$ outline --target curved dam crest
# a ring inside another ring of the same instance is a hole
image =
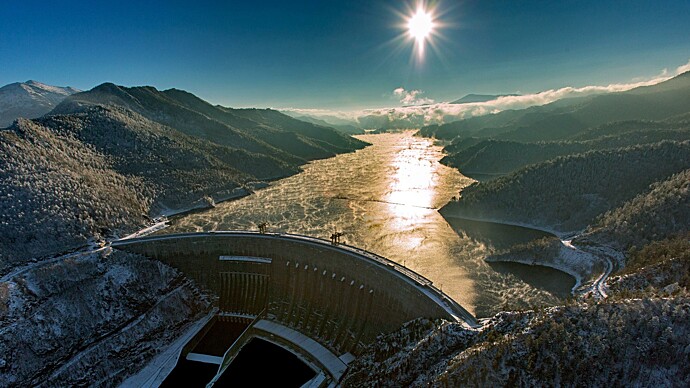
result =
[[[218,296],[218,315],[248,319],[262,319],[257,326],[274,328],[273,334],[296,332],[282,337],[287,347],[312,340],[324,348],[337,357],[349,354],[357,355],[379,335],[392,332],[408,321],[417,318],[441,318],[474,326],[478,324],[473,315],[419,274],[385,258],[357,248],[299,235],[235,231],[223,231],[154,236],[120,240],[112,243],[113,248],[143,255],[166,263],[178,269]],[[323,356],[313,360],[317,366]],[[297,339],[301,334],[308,339]]]
[[[524,309],[560,303],[562,293],[568,294],[572,286],[567,278],[557,277],[558,281],[548,287],[543,282],[522,276],[523,271],[499,270],[484,260],[497,249],[498,240],[524,233],[516,228],[493,234],[491,239],[475,238],[474,228],[463,229],[445,219],[437,210],[447,204],[464,187],[473,182],[456,170],[438,163],[443,156],[442,149],[430,139],[418,137],[408,132],[356,136],[373,145],[358,151],[312,162],[304,166],[304,172],[275,182],[245,198],[220,203],[213,209],[173,218],[170,226],[157,234],[196,232],[219,230],[257,230],[260,223],[268,223],[268,231],[321,237],[326,238],[335,231],[344,231],[343,241],[387,258],[420,273],[478,317],[489,317],[504,309]]]

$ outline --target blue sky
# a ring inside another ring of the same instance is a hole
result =
[[[438,1],[434,3],[440,35],[434,39],[436,50],[427,49],[422,63],[413,59],[413,43],[399,38],[405,34],[401,14],[414,7],[415,2],[393,1],[206,1],[57,1],[5,0],[0,8],[0,84],[33,79],[50,84],[87,89],[107,81],[125,85],[151,85],[163,89],[174,87],[187,90],[215,103],[236,106],[354,109],[400,105],[392,90],[399,88],[423,90],[423,96],[438,101],[454,100],[468,93],[530,93],[552,88],[627,82],[637,77],[654,77],[664,68],[675,68],[690,60],[690,1],[485,1]]]

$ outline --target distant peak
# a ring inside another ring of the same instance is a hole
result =
[[[111,82],[105,82],[93,88],[92,90],[101,89],[108,89],[119,88],[117,85]]]
[[[29,80],[24,83],[24,84],[42,89],[47,89],[62,88],[57,86],[53,86],[40,82],[33,80]]]
[[[122,88],[119,86],[111,82],[105,82],[91,89],[92,92],[96,92],[112,94],[119,94],[124,92]]]

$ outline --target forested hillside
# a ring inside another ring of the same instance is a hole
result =
[[[161,92],[149,87],[124,88],[111,84],[104,84],[88,92],[75,94],[65,100],[50,114],[35,120],[21,120],[0,133],[0,233],[4,236],[0,243],[0,273],[31,259],[75,249],[90,241],[124,235],[141,228],[154,216],[205,206],[215,201],[248,194],[254,184],[288,176],[299,171],[299,166],[314,158],[322,158],[364,147],[365,143],[328,128],[302,122],[271,110],[237,110],[213,106],[187,92],[176,90]]]
[[[31,258],[64,251],[85,244],[88,239],[135,230],[145,224],[145,218],[153,198],[153,188],[146,185],[141,178],[120,174],[113,169],[112,162],[104,155],[73,137],[61,136],[43,126],[32,121],[20,119],[16,124],[0,133],[0,235],[0,272],[4,273],[13,266]]]
[[[365,132],[362,128],[353,124],[346,123],[336,124],[332,124],[324,120],[317,118],[309,116],[293,116],[299,120],[304,121],[323,126],[330,126],[343,133],[351,135],[355,135],[364,134]]]
[[[618,137],[625,135],[636,136],[640,134],[652,134],[658,131],[688,131],[688,122],[679,119],[679,116],[674,116],[661,121],[641,120],[617,121],[593,127],[584,130],[571,137],[569,140],[578,141],[594,140],[599,138],[611,136]]]
[[[609,288],[617,295],[628,298],[655,295],[663,296],[687,294],[690,289],[690,232],[686,230],[685,232],[669,238],[651,243],[640,248],[632,247],[629,251],[625,267],[615,276],[609,280]]]
[[[51,129],[59,135],[73,137],[109,157],[115,170],[123,174],[142,177],[155,191],[153,195],[157,206],[173,208],[183,207],[206,195],[221,199],[250,181],[264,181],[287,176],[297,172],[298,168],[270,156],[215,144],[205,140],[189,136],[149,120],[136,113],[120,107],[86,106],[80,112],[67,115],[48,116],[34,121],[39,124]]]
[[[690,349],[690,299],[685,296],[671,299],[654,298],[609,301],[593,304],[581,302],[539,311],[507,312],[498,314],[479,330],[466,329],[460,325],[441,321],[415,320],[398,331],[381,338],[352,364],[343,382],[347,387],[378,386],[539,386],[553,384],[557,386],[648,386],[685,386],[690,384],[690,369],[687,360]]]
[[[268,155],[290,164],[302,164],[309,160],[330,157],[338,153],[363,148],[366,144],[358,140],[338,132],[334,129],[300,121],[278,112],[270,110],[242,109],[234,109],[214,106],[190,93],[175,89],[160,91],[152,87],[123,87],[106,82],[89,91],[72,95],[55,108],[52,113],[59,114],[78,112],[83,105],[99,105],[124,107],[137,113],[150,120],[177,130],[187,135],[207,140],[217,144]]]
[[[567,139],[588,128],[619,121],[636,120],[662,120],[690,112],[690,71],[653,86],[641,87],[624,92],[599,95],[582,98],[561,100],[548,104],[521,110],[513,110],[462,120],[441,125],[434,125],[422,128],[419,132],[424,136],[450,140],[458,136],[469,137],[497,138],[525,142],[562,140]]]
[[[607,299],[599,300],[577,296],[561,306],[535,310],[502,312],[484,322],[480,328],[471,329],[457,323],[421,319],[410,322],[394,333],[381,337],[351,364],[343,381],[344,386],[539,386],[545,385],[570,386],[639,385],[648,386],[685,386],[690,384],[690,282],[690,234],[686,233],[652,243],[630,253],[626,266],[607,282],[610,292]]]
[[[624,251],[631,247],[658,240],[688,229],[686,174],[690,157],[690,73],[684,73],[665,82],[624,92],[559,101],[543,106],[468,119],[442,126],[423,128],[420,134],[445,138],[456,136],[444,149],[446,155],[441,162],[456,168],[468,176],[480,179],[495,178],[464,189],[459,201],[447,205],[443,210],[444,214],[493,219],[552,228],[561,232],[574,232],[590,227],[578,242],[596,242]]]
[[[457,136],[445,149],[446,155],[442,162],[455,167],[465,174],[508,174],[467,187],[460,194],[460,198],[441,209],[444,215],[489,219],[541,226],[563,233],[585,231],[573,240],[574,246],[555,239],[544,239],[495,255],[493,259],[544,264],[561,263],[570,258],[569,267],[599,265],[590,253],[600,256],[616,272],[608,278],[606,291],[597,292],[600,301],[578,295],[564,306],[543,310],[500,313],[477,331],[442,322],[415,322],[373,345],[351,368],[345,380],[347,385],[537,386],[547,384],[570,386],[627,385],[684,386],[690,384],[689,296],[690,278],[690,108],[690,73],[664,83],[628,92],[555,103],[548,106],[501,113],[488,118],[477,118],[422,130],[423,134],[446,138]],[[567,256],[579,251],[583,256]]]
[[[587,140],[526,143],[504,140],[471,138],[457,141],[445,148],[447,155],[442,159],[441,163],[458,168],[464,175],[471,176],[475,174],[506,174],[528,165],[541,162],[561,156],[583,153],[588,151],[621,148],[634,145],[655,143],[665,140],[676,140],[681,141],[690,139],[690,127],[679,129],[665,129],[662,124],[650,124],[654,129],[643,129],[626,132],[613,130],[604,132],[608,134],[598,137],[593,136],[601,133],[593,130],[583,134],[581,138],[592,138]],[[607,129],[620,128],[614,125],[609,125]],[[626,128],[628,123],[623,123]]]
[[[665,179],[690,167],[690,141],[678,142],[666,141],[661,143],[603,151],[592,151],[588,153],[558,158],[529,166],[504,177],[465,188],[459,201],[450,203],[442,209],[442,214],[486,218],[532,224],[550,227],[562,232],[581,230],[594,221],[596,217],[623,204],[637,195],[646,191],[650,184]]]
[[[690,170],[685,170],[663,181],[652,184],[649,190],[637,196],[620,207],[605,213],[591,226],[587,230],[580,241],[595,241],[601,243],[614,244],[616,248],[626,251],[633,247],[642,247],[654,241],[661,240],[680,233],[684,233],[690,231]]]
[[[156,260],[123,252],[108,250],[79,255],[49,263],[38,263],[0,283],[0,358],[2,366],[0,370],[0,387],[50,386],[112,386],[120,384],[127,376],[135,372],[163,350],[176,338],[183,336],[192,324],[207,315],[212,307],[212,298],[179,271]]]

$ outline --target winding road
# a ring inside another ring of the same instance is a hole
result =
[[[592,292],[595,298],[599,298],[603,299],[608,298],[606,282],[607,279],[613,271],[614,267],[613,262],[608,254],[601,252],[600,249],[593,249],[587,250],[579,248],[572,244],[572,240],[578,237],[577,235],[567,240],[562,239],[561,242],[564,246],[574,250],[586,253],[603,260],[605,268],[604,272],[595,279],[590,288],[586,289],[583,293]]]

